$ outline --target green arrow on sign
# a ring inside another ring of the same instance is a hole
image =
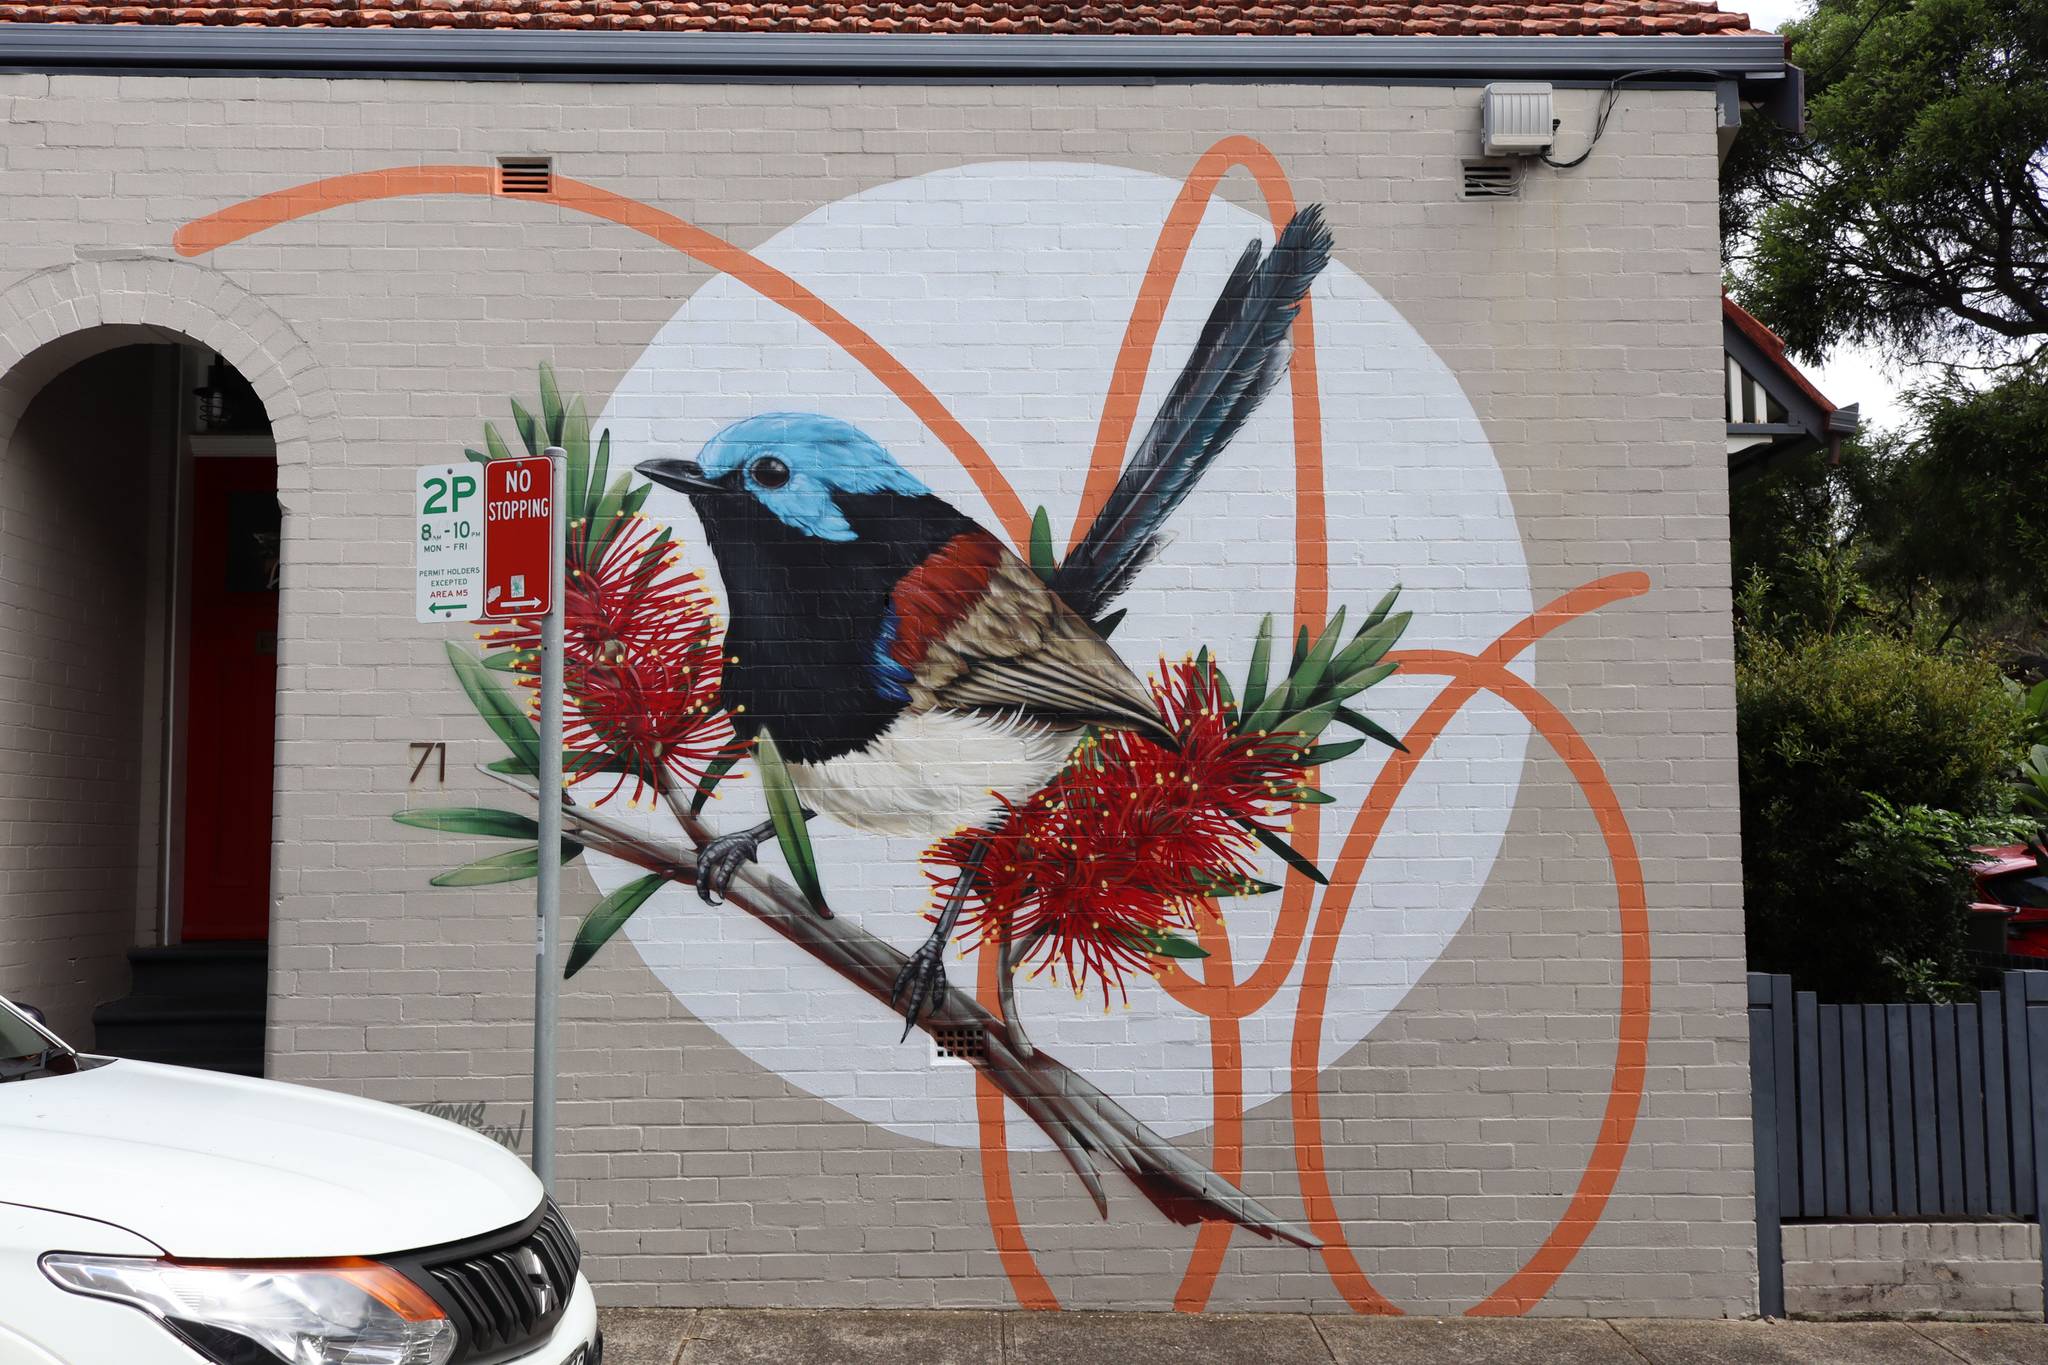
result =
[[[430,614],[445,611],[451,612],[465,609],[467,604],[459,603],[452,603],[446,604],[434,603],[429,606]]]

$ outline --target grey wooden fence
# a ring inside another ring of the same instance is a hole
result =
[[[2048,971],[2006,972],[2002,990],[1980,992],[1976,1001],[1952,1004],[1819,1004],[1811,992],[1793,992],[1789,977],[1751,973],[1749,983],[1760,1290],[1759,1309],[1767,1317],[1785,1313],[1781,1226],[1785,1220],[1882,1221],[1997,1219],[2039,1222],[2043,1194],[2048,1191]]]

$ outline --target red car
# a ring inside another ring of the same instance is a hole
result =
[[[1971,866],[1976,888],[1972,910],[1972,947],[2017,956],[2048,959],[2048,870],[2027,846],[2015,845],[1977,849],[1981,859]]]

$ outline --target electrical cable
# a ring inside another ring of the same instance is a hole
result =
[[[1603,136],[1618,99],[1620,88],[1624,82],[1650,77],[1683,75],[1704,76],[1720,81],[1726,79],[1725,73],[1702,68],[1674,67],[1660,67],[1636,70],[1618,75],[1609,83],[1596,119],[1590,139],[1579,155],[1567,161],[1556,160],[1546,151],[1538,154],[1540,161],[1554,169],[1567,170],[1575,168],[1586,161]]]

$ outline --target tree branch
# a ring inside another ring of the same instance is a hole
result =
[[[962,1036],[982,1038],[982,1054],[967,1059],[1050,1136],[1106,1218],[1108,1204],[1091,1154],[1108,1158],[1168,1217],[1178,1222],[1223,1218],[1256,1233],[1314,1249],[1320,1242],[1142,1124],[1106,1094],[1045,1052],[1013,1038],[1004,1022],[957,988],[917,1026],[935,1038],[942,1029],[955,1047]],[[727,903],[749,914],[864,992],[893,1014],[889,1001],[895,980],[908,960],[902,952],[843,917],[821,918],[794,887],[756,867],[743,867],[727,891]],[[565,804],[563,824],[592,847],[680,884],[694,884],[697,850],[713,836],[710,827],[671,797],[670,804],[692,848],[640,832],[589,809]],[[532,782],[482,767],[486,776],[538,799]]]

